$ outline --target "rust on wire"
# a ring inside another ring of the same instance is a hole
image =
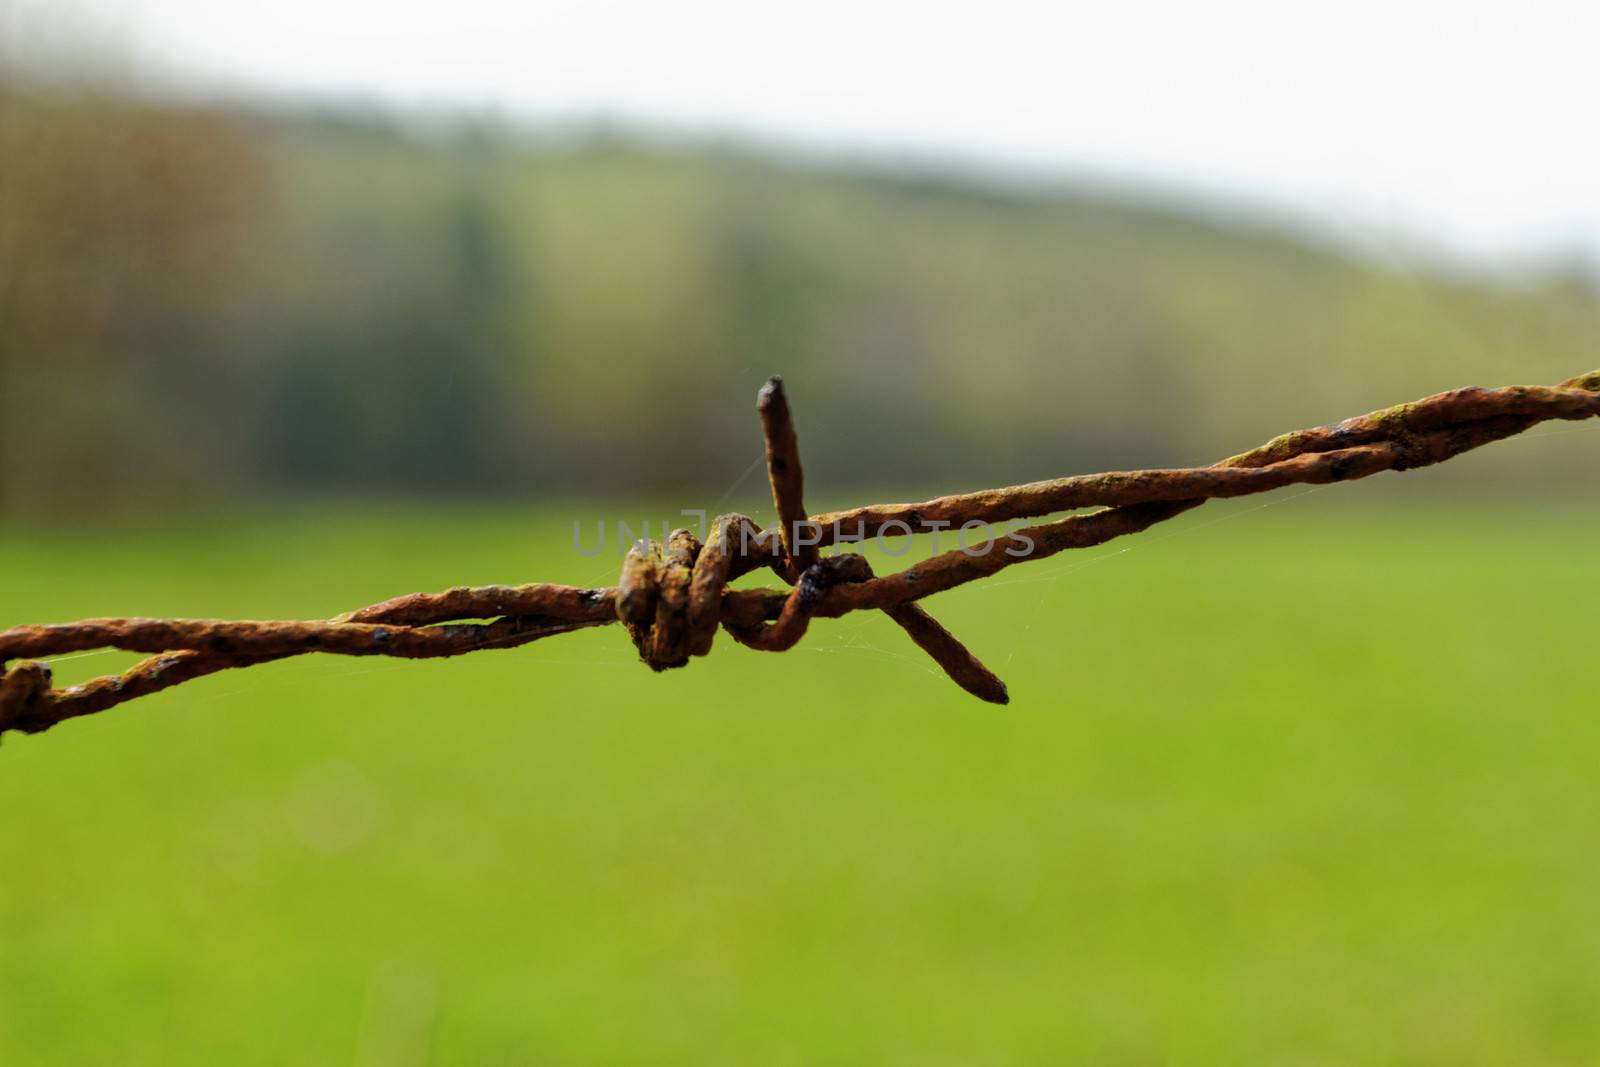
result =
[[[766,443],[766,459],[784,558],[783,576],[793,584],[817,559],[817,544],[820,539],[808,519],[803,503],[803,471],[799,455],[797,436],[781,377],[773,376],[759,391],[757,405]]]
[[[0,633],[0,729],[32,733],[213,673],[314,652],[421,659],[515,647],[574,630],[621,622],[646,663],[656,670],[675,668],[709,652],[718,627],[744,646],[767,651],[786,651],[802,639],[812,621],[866,609],[884,610],[963,690],[993,703],[1007,702],[1006,685],[916,602],[1019,563],[1137,533],[1214,499],[1265,492],[1292,484],[1328,484],[1435,464],[1548,420],[1600,417],[1600,370],[1551,387],[1462,388],[1327,426],[1291,433],[1209,467],[1121,472],[1071,477],[906,504],[877,505],[807,517],[803,502],[803,474],[791,411],[780,378],[770,380],[757,398],[778,524],[765,531],[747,516],[731,514],[714,519],[704,545],[687,530],[672,531],[665,546],[645,541],[629,549],[615,588],[590,589],[554,584],[472,587],[405,595],[323,621],[238,621],[120,618],[15,627]],[[876,537],[978,527],[1088,508],[1101,509],[995,534],[984,545],[948,551],[894,574],[875,576],[865,557],[851,552],[822,557],[819,548]],[[152,655],[121,674],[56,689],[43,659],[104,648]],[[728,583],[765,565],[790,584],[787,590],[734,590]]]

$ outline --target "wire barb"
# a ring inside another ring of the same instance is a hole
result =
[[[676,668],[708,653],[719,625],[746,647],[781,652],[801,641],[812,620],[867,609],[884,610],[962,689],[992,703],[1007,703],[1006,685],[916,602],[1011,566],[1134,534],[1215,499],[1261,493],[1293,484],[1327,484],[1435,464],[1550,420],[1581,420],[1600,416],[1600,370],[1554,385],[1459,389],[1325,426],[1291,433],[1209,467],[1084,475],[904,504],[883,504],[807,517],[803,502],[803,471],[790,407],[780,378],[770,379],[757,398],[778,524],[765,531],[743,514],[718,516],[704,545],[686,529],[670,533],[666,546],[644,542],[628,550],[616,587],[595,590],[556,584],[468,587],[400,596],[326,621],[243,621],[119,618],[15,627],[0,633],[0,730],[33,733],[209,674],[309,653],[428,658],[515,647],[574,630],[621,622],[652,669]],[[864,557],[850,552],[823,557],[818,550],[848,542],[1039,517],[1088,508],[1099,510],[1010,531],[977,550],[964,545],[894,574],[877,577]],[[45,657],[110,648],[152,654],[127,672],[55,689]],[[788,590],[730,590],[730,581],[766,565],[791,585]]]

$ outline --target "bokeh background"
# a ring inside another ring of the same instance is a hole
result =
[[[1600,164],[1587,135],[1595,15],[1575,3],[1324,7],[1290,21],[1268,4],[1000,7],[957,17],[897,4],[770,14],[707,2],[667,14],[635,4],[281,4],[253,13],[181,0],[51,4],[0,2],[0,626],[110,614],[317,618],[413,589],[536,579],[608,584],[619,561],[574,552],[572,524],[675,520],[681,507],[768,514],[753,393],[780,372],[794,397],[814,510],[1116,467],[1205,464],[1277,434],[1460,385],[1558,381],[1600,364]],[[861,616],[822,625],[785,657],[728,647],[672,676],[651,676],[615,631],[440,664],[305,659],[212,678],[0,750],[0,1063],[1582,1063],[1598,1042],[1593,695],[1597,428],[1559,424],[1433,470],[1208,507],[1128,543],[1026,566],[932,605],[1012,686],[1010,708],[980,706],[932,672],[891,624]],[[122,667],[106,654],[53,664],[66,682]]]

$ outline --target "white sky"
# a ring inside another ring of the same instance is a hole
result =
[[[92,10],[99,25],[114,25],[139,58],[242,87],[498,109],[529,118],[603,115],[750,134],[830,149],[912,152],[1211,192],[1291,211],[1363,241],[1393,239],[1467,251],[1484,261],[1527,253],[1600,252],[1600,0],[1186,0],[941,3],[817,0],[798,5],[725,0],[522,0],[8,0]]]

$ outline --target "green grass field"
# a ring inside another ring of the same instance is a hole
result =
[[[1600,510],[1489,497],[1472,505],[1343,487],[1204,509],[1140,538],[1023,567],[928,605],[1011,683],[1011,707],[984,706],[941,678],[881,615],[820,622],[795,652],[764,656],[727,641],[686,670],[653,676],[615,628],[574,634],[515,651],[425,663],[311,657],[216,677],[0,747],[0,1064],[158,1064],[1579,1064],[1600,1045],[1600,716],[1596,716]],[[101,614],[322,617],[397,593],[460,583],[549,579],[609,584],[617,561],[574,556],[569,523],[578,512],[367,507],[248,516],[202,528],[0,534],[0,626]],[[69,682],[127,662],[107,654],[57,665]]]

